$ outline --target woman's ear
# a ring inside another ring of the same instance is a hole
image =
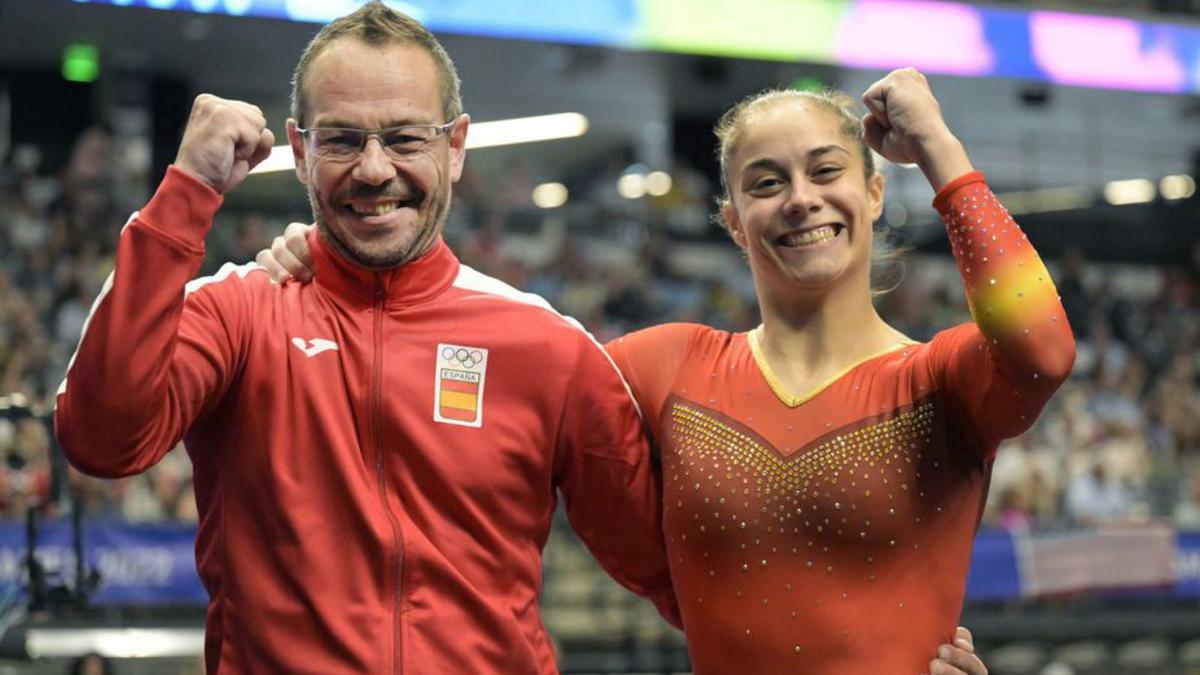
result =
[[[867,187],[871,222],[874,223],[880,219],[883,212],[885,188],[885,178],[879,173],[874,173],[868,180]]]
[[[727,199],[721,202],[719,211],[721,220],[724,227],[731,238],[741,249],[746,250],[748,245],[748,241],[740,220],[731,200]]]

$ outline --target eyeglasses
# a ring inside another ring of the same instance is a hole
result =
[[[442,125],[428,124],[404,125],[371,130],[352,128],[328,127],[298,128],[297,130],[306,141],[312,154],[323,159],[338,161],[353,160],[361,154],[370,138],[377,137],[386,154],[397,159],[404,159],[423,149],[426,145],[449,132],[455,124],[456,120]]]

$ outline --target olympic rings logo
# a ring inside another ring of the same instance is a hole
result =
[[[481,351],[477,349],[473,349],[469,350],[463,347],[454,348],[450,347],[443,347],[441,354],[442,358],[446,361],[470,368],[478,364],[482,363],[484,357]]]

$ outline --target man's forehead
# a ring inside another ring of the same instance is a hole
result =
[[[432,58],[423,48],[412,44],[398,43],[376,46],[347,38],[335,41],[313,61],[306,88],[313,119],[325,125],[321,118],[330,116],[342,118],[363,112],[363,108],[387,108],[388,121],[396,123],[436,122],[441,113],[441,90],[438,74]],[[385,114],[375,109],[372,114]]]
[[[310,82],[319,79],[341,80],[348,76],[381,82],[397,79],[430,78],[436,80],[438,73],[432,55],[417,44],[396,41],[375,45],[350,37],[345,37],[333,41],[314,58],[310,67],[308,78]]]

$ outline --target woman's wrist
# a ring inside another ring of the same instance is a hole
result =
[[[952,180],[975,170],[961,142],[948,131],[920,144],[918,163],[934,191],[936,193]]]

